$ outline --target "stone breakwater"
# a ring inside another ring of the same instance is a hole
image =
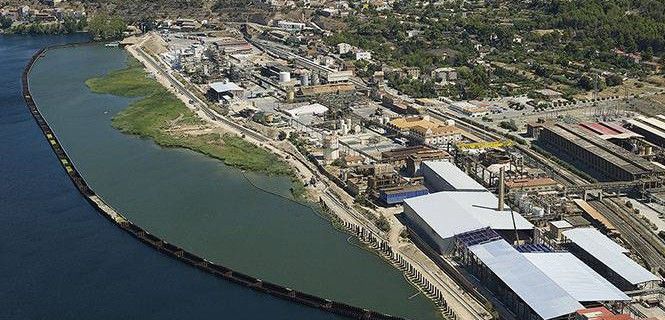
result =
[[[195,267],[236,284],[283,299],[319,309],[335,314],[355,319],[378,320],[396,320],[401,318],[345,304],[302,292],[253,277],[209,261],[155,236],[144,230],[130,221],[106,203],[89,187],[85,180],[76,169],[52,130],[36,106],[29,89],[29,74],[34,64],[46,51],[64,46],[51,46],[39,50],[31,58],[24,70],[22,76],[22,85],[23,95],[28,108],[69,177],[77,188],[85,198],[100,214],[108,219],[117,226],[144,243],[165,254],[189,264]],[[67,46],[80,45],[84,43],[64,45]]]

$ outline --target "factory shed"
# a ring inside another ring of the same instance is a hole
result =
[[[539,252],[535,253],[522,253],[527,259],[579,302],[631,301],[629,297],[572,254],[568,252]]]
[[[402,186],[390,188],[385,188],[380,190],[379,195],[379,199],[385,203],[389,205],[401,203],[406,199],[426,195],[430,193],[427,188],[421,185],[414,185],[412,186]]]
[[[209,98],[214,101],[219,101],[224,100],[224,97],[228,97],[231,98],[235,97],[242,98],[244,95],[244,89],[236,84],[228,81],[222,82],[216,82],[209,84],[210,88],[207,93]]]
[[[551,126],[545,126],[538,136],[538,144],[545,149],[593,176],[602,181],[630,181],[653,177],[663,173],[663,169],[655,166],[651,162],[632,153],[618,146],[576,126],[558,123]]]
[[[523,233],[521,239],[528,238],[533,229],[533,225],[518,213],[514,213],[515,226],[513,223],[513,215],[509,209],[501,211],[497,210],[498,199],[490,191],[444,191],[427,195],[404,200],[404,213],[411,228],[441,254],[449,254],[454,247],[454,236],[463,233],[487,227],[499,231],[503,230],[513,234],[514,228]]]
[[[627,125],[634,131],[644,136],[646,140],[647,140],[661,147],[665,147],[665,120],[660,114],[657,118],[639,117],[632,119],[626,121]]]
[[[472,178],[460,169],[459,169],[454,163],[447,161],[424,161],[421,165],[420,169],[428,186],[433,192],[446,191],[474,191],[487,192],[486,188]]]
[[[616,286],[623,290],[630,290],[635,289],[638,285],[653,281],[660,281],[661,279],[653,274],[626,255],[628,250],[622,247],[604,235],[594,228],[576,228],[570,230],[564,231],[563,235],[570,241],[569,246],[569,251],[585,262],[597,272],[602,275]]]
[[[579,126],[584,129],[597,135],[601,138],[606,140],[611,139],[625,139],[638,138],[642,137],[642,136],[627,129],[623,127],[616,123],[606,122],[599,122],[595,123],[580,123]]]
[[[564,319],[568,315],[585,307],[522,254],[504,240],[495,240],[495,241],[479,244],[468,247],[468,251],[474,256],[472,270],[480,277],[480,281],[497,295],[510,309],[514,311],[518,319]]]

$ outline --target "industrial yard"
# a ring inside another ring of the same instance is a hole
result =
[[[333,51],[303,52],[276,40],[277,35],[308,37],[319,31],[307,25],[282,23],[276,25],[232,24],[214,32],[185,31],[167,26],[125,43],[135,56],[192,110],[212,126],[225,130],[275,154],[295,168],[295,175],[306,187],[310,200],[319,202],[343,225],[360,225],[371,233],[369,244],[380,243],[379,250],[391,253],[386,258],[405,270],[414,284],[439,305],[443,317],[453,319],[592,319],[584,315],[599,313],[609,319],[665,318],[663,279],[665,275],[665,233],[663,229],[665,198],[665,117],[641,115],[635,112],[593,113],[607,103],[621,107],[622,97],[560,107],[580,117],[561,115],[544,116],[531,108],[527,117],[514,116],[521,122],[511,131],[483,118],[510,119],[512,110],[498,111],[483,101],[455,101],[448,98],[416,99],[392,90],[379,71],[368,77],[360,76]],[[516,96],[505,104],[527,100]],[[396,255],[411,262],[407,268]],[[447,77],[453,78],[450,70],[440,70]]]

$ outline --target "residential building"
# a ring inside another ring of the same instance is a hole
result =
[[[363,60],[370,61],[372,58],[372,56],[370,52],[366,51],[359,51],[355,53],[355,59],[358,60]]]
[[[354,47],[349,44],[345,43],[341,43],[337,44],[338,53],[341,55],[343,55],[351,51],[353,48]]]

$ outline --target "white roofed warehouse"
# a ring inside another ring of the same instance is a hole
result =
[[[533,225],[523,217],[516,212],[512,213],[508,207],[499,212],[498,207],[498,198],[489,191],[444,191],[404,200],[404,213],[407,219],[409,227],[441,254],[451,253],[454,248],[454,236],[463,233],[482,228],[488,227],[499,232],[503,236],[512,240],[515,236],[514,229],[517,229],[521,240],[526,240],[532,237]]]
[[[567,315],[585,307],[580,303],[546,274],[504,240],[495,240],[490,242],[472,245],[468,247],[467,256],[467,261],[472,261],[469,265],[471,270],[483,285],[493,292],[502,303],[516,314],[518,319],[567,319]]]
[[[296,106],[292,107],[283,107],[282,110],[287,114],[292,117],[296,118],[300,116],[307,115],[322,115],[329,111],[327,107],[318,103],[312,103],[314,104],[309,104]]]
[[[567,230],[562,233],[567,240],[567,249],[581,260],[616,286],[623,290],[634,290],[652,282],[658,282],[662,280],[626,255],[628,251],[594,228],[589,227],[587,228],[578,228]]]
[[[210,84],[209,87],[210,87],[207,93],[208,98],[212,101],[217,102],[221,102],[228,101],[234,98],[243,98],[245,90],[234,82],[226,81],[216,82]]]
[[[454,163],[447,161],[426,161],[422,163],[420,170],[428,186],[432,192],[445,191],[487,191],[486,188],[472,178],[454,164]]]
[[[460,264],[472,275],[474,284],[493,292],[489,299],[496,305],[501,304],[515,314],[515,319],[569,319],[570,315],[583,308],[607,303],[619,305],[630,302],[631,298],[617,288],[569,252],[557,251],[545,244],[528,244],[514,247],[489,228],[484,228],[468,232],[455,236],[455,249]]]

